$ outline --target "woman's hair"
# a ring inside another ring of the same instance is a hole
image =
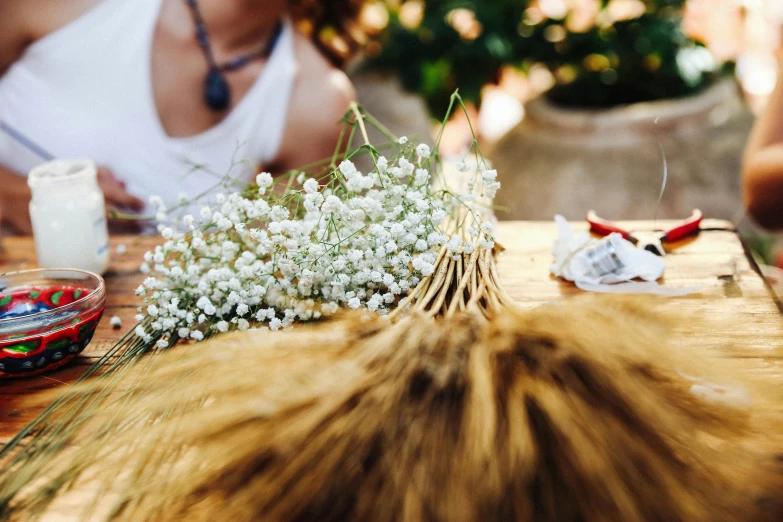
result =
[[[292,16],[301,30],[310,35],[315,44],[334,65],[341,66],[353,55],[364,42],[364,33],[357,22],[360,12],[366,0],[289,0],[289,8]]]

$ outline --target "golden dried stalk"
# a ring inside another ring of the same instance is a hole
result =
[[[481,312],[485,317],[498,312],[504,307],[513,305],[514,301],[501,286],[497,274],[496,255],[504,250],[498,243],[492,250],[476,247],[471,254],[460,253],[452,256],[446,246],[442,247],[436,260],[434,273],[422,279],[389,315],[390,319],[397,320],[408,311],[416,312],[428,317],[452,317],[456,312],[468,309]],[[488,211],[482,216],[471,214],[466,207],[459,207],[453,216],[445,221],[442,228],[449,235],[457,234],[465,241],[481,241],[483,234],[476,238],[469,237],[468,230],[471,226],[478,228],[482,219],[487,219],[492,214]]]
[[[686,356],[670,343],[672,322],[637,306],[636,301],[586,299],[527,312],[510,308],[486,318],[478,313],[460,313],[436,322],[414,312],[393,325],[356,316],[281,333],[252,332],[229,335],[155,358],[156,365],[127,372],[91,422],[71,436],[72,451],[58,454],[50,468],[14,499],[15,509],[54,511],[68,496],[47,487],[73,485],[70,512],[97,499],[95,514],[125,520],[339,521],[410,522],[539,522],[569,520],[772,521],[778,513],[783,472],[773,458],[749,450],[748,412],[702,402],[690,392],[692,382],[682,375],[711,368],[719,375],[718,363],[694,352]],[[109,385],[100,378],[67,391],[74,397],[98,395]],[[492,280],[492,268],[480,268],[488,277],[470,279],[471,286]]]
[[[459,310],[464,310],[469,306],[486,314],[499,310],[500,306],[514,302],[498,285],[496,276],[492,278],[491,273],[496,271],[495,254],[503,248],[498,246],[490,251],[476,246],[472,254],[464,254],[450,255],[445,246],[441,248],[435,266],[435,272],[430,276],[424,277],[389,316],[390,320],[397,320],[408,311],[417,312],[429,317],[449,317]],[[484,235],[472,239],[468,234],[468,229],[472,226],[478,229],[482,219],[491,217],[491,213],[488,209],[479,215],[466,204],[456,205],[451,216],[441,225],[441,230],[450,236],[457,234],[465,241],[480,241]],[[371,147],[364,120],[368,116],[363,114],[358,105],[353,102],[351,109],[366,146]],[[465,184],[461,182],[451,184],[443,175],[434,180],[433,189],[452,191],[459,194],[465,187],[453,186]],[[486,201],[487,206],[492,201]]]

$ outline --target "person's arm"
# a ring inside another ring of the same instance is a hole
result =
[[[32,231],[29,214],[30,191],[25,177],[20,176],[8,169],[0,166],[0,208],[2,208],[2,219],[18,232],[24,234],[30,234]]]
[[[354,88],[347,76],[324,59],[307,38],[297,33],[296,38],[296,50],[298,65],[297,77],[291,94],[286,122],[285,133],[277,159],[273,165],[265,165],[266,170],[275,173],[282,173],[332,156],[336,147],[342,126],[340,120],[356,97]]]
[[[783,76],[782,76],[764,111],[757,121],[746,148],[743,171],[743,186],[744,204],[749,214],[762,226],[773,229],[783,229]]]
[[[33,37],[34,32],[28,21],[28,9],[25,0],[7,0],[0,3],[0,78],[9,67],[19,58]]]
[[[50,0],[0,0],[0,78],[17,59],[19,59],[29,44],[84,12],[95,4],[95,0],[76,0],[65,2]],[[25,177],[0,165],[0,204],[3,222],[8,223],[18,232],[28,234],[32,232],[29,214],[30,191]],[[124,183],[116,178],[108,169],[100,168],[98,174],[98,181],[104,193],[107,205],[137,211],[144,207],[144,202],[126,192]]]
[[[0,78],[23,53],[30,44],[68,23],[98,4],[102,0],[0,0]]]
[[[4,75],[7,70],[22,54],[27,45],[34,39],[35,31],[29,22],[31,9],[36,2],[24,0],[8,0],[0,2],[0,78]],[[2,208],[2,222],[8,223],[19,232],[27,234],[31,233],[31,229],[28,204],[30,199],[30,191],[25,178],[0,165],[0,208]]]

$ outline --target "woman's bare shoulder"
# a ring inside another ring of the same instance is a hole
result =
[[[0,3],[0,77],[7,68],[20,57],[25,48],[33,38],[33,31],[28,22],[28,12],[31,7],[26,0],[6,0]],[[30,4],[36,2],[31,0]]]
[[[339,122],[356,97],[353,85],[343,71],[331,64],[305,35],[295,32],[295,50],[297,66],[296,76],[290,100],[285,134],[280,153],[280,160],[288,167],[293,167],[328,156],[333,153],[341,126]]]
[[[340,69],[334,66],[316,47],[308,37],[296,31],[295,36],[295,48],[297,63],[297,71],[292,98],[292,108],[318,108],[318,115],[331,123],[343,115],[351,102],[355,100],[355,92],[353,86],[345,73]],[[307,118],[311,120],[316,115],[304,111]]]
[[[0,75],[18,59],[30,44],[76,19],[104,0],[1,0],[0,5]]]

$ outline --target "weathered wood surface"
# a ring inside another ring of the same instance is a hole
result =
[[[681,340],[684,350],[689,344],[707,347],[732,361],[738,375],[748,376],[769,388],[770,383],[783,382],[783,341],[780,303],[755,270],[732,226],[725,221],[705,220],[700,236],[678,243],[666,258],[667,270],[664,283],[668,286],[700,286],[701,292],[682,298],[664,298],[656,301],[661,308],[706,318],[711,326]],[[0,443],[6,441],[33,418],[40,410],[23,405],[23,399],[72,382],[91,364],[108,350],[134,323],[135,308],[142,302],[133,292],[145,277],[137,271],[144,252],[152,248],[159,239],[153,237],[120,236],[112,238],[112,261],[107,275],[107,310],[91,344],[76,362],[67,367],[42,376],[24,379],[0,381]],[[551,249],[556,236],[555,224],[543,222],[504,222],[499,224],[498,235],[506,250],[499,258],[500,273],[506,290],[525,307],[532,307],[582,294],[571,284],[550,277]],[[32,239],[7,237],[2,240],[4,250],[0,255],[0,272],[36,267]],[[783,394],[773,410],[765,413],[763,422],[776,422],[771,428],[783,432]],[[625,223],[642,241],[654,237],[654,224],[650,222]],[[122,328],[115,330],[109,324],[109,318],[115,315],[122,319]],[[128,248],[124,254],[118,254],[116,247],[121,244]],[[658,228],[665,228],[672,223],[658,222]],[[574,227],[585,227],[580,222]]]

